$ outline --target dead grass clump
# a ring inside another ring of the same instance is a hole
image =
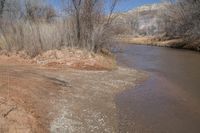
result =
[[[92,52],[85,51],[77,49],[63,49],[61,50],[51,50],[44,53],[35,57],[34,60],[38,64],[48,67],[62,67],[66,66],[77,69],[96,70],[111,70],[116,68],[116,63],[114,57],[104,55],[100,54],[96,54]]]
[[[3,64],[9,64],[28,65],[37,65],[45,67],[58,68],[70,67],[71,68],[89,70],[112,70],[116,68],[116,64],[115,59],[113,56],[101,54],[96,54],[92,52],[88,52],[87,50],[82,50],[73,48],[64,48],[66,49],[58,50],[49,50],[40,54],[33,58],[26,53],[25,51],[13,52],[1,51],[0,56],[0,62]]]
[[[182,38],[172,39],[164,39],[153,37],[149,36],[151,37],[141,37],[125,36],[121,36],[117,39],[120,41],[124,43],[127,43],[141,45],[147,45],[156,46],[167,47],[182,48],[184,47],[186,43]]]

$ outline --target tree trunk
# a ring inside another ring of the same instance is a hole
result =
[[[80,41],[81,37],[81,33],[80,20],[80,16],[78,10],[76,13],[76,24],[77,34],[78,44]]]
[[[0,0],[0,19],[2,17],[3,11],[5,4],[5,0]]]

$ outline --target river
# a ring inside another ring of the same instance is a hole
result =
[[[197,52],[167,48],[138,45],[131,45],[125,44],[120,46],[123,52],[117,54],[117,60],[120,65],[138,69],[139,70],[145,71],[149,74],[149,78],[144,82],[140,85],[135,88],[130,88],[116,96],[116,102],[119,114],[119,132],[124,133],[200,133],[200,54]]]

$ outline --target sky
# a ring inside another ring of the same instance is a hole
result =
[[[118,4],[116,8],[115,9],[116,12],[125,12],[127,11],[143,5],[148,4],[158,3],[162,0],[121,0]],[[61,4],[59,1],[61,0],[49,0],[51,3],[52,4],[56,7],[57,7],[58,9]],[[108,2],[107,1],[106,11],[108,11],[108,8],[110,3]],[[107,0],[109,1],[111,0]]]

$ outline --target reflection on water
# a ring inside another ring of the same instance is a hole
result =
[[[118,53],[117,58],[120,64],[123,65],[147,71],[150,73],[150,78],[144,84],[139,86],[135,89],[130,89],[120,94],[116,97],[116,101],[119,112],[119,124],[120,132],[153,133],[200,133],[200,64],[200,54],[196,52],[166,48],[152,47],[147,46],[131,45],[124,45],[120,47],[122,47],[125,53]]]

